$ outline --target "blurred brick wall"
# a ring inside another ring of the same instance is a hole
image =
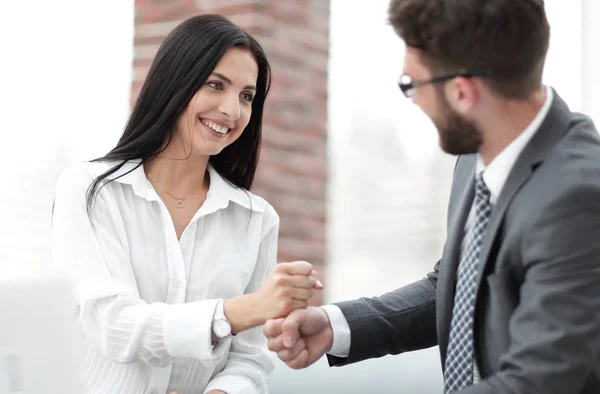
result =
[[[324,277],[327,167],[326,130],[327,122],[327,76],[329,37],[329,0],[135,0],[135,46],[132,100],[136,99],[151,62],[161,42],[176,25],[188,17],[203,13],[219,13],[229,18],[252,34],[261,44],[267,53],[273,72],[272,90],[266,104],[263,132],[263,145],[258,173],[252,191],[267,199],[277,210],[281,218],[279,261],[306,260],[314,264],[321,277]]]

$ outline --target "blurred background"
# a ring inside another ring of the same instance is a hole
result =
[[[49,231],[54,182],[64,166],[102,156],[116,143],[158,46],[172,28],[187,17],[200,13],[221,13],[247,29],[266,48],[274,73],[273,90],[267,102],[261,163],[253,191],[269,200],[281,214],[280,261],[301,259],[315,263],[326,287],[316,304],[357,297],[377,295],[423,277],[439,257],[445,236],[445,214],[454,159],[439,151],[436,131],[424,115],[402,96],[395,82],[402,71],[403,45],[386,22],[387,0],[121,0],[117,1],[29,0],[28,2],[0,2],[0,131],[2,139],[0,197],[0,280],[17,277],[43,275],[51,270]],[[594,23],[600,15],[600,3],[596,0],[545,0],[553,33],[544,81],[556,89],[574,110],[584,112],[600,123],[600,55],[596,48],[600,38],[600,28]],[[272,393],[366,393],[432,393],[441,391],[441,375],[437,348],[378,360],[330,370],[323,359],[306,371],[291,371],[278,361],[272,382]]]

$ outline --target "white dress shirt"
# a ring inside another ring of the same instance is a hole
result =
[[[478,156],[476,167],[476,174],[483,172],[483,178],[490,192],[490,202],[492,207],[496,204],[505,183],[512,169],[520,154],[539,128],[546,116],[551,106],[553,95],[553,90],[549,87],[545,88],[546,94],[545,102],[536,116],[523,132],[514,140],[500,153],[496,156],[490,164],[486,167],[480,157]],[[326,305],[323,306],[329,317],[333,330],[334,337],[332,347],[329,354],[339,357],[348,357],[351,344],[351,337],[349,325],[340,308],[335,305]],[[471,209],[465,228],[466,235],[473,221],[474,210]],[[464,249],[466,240],[464,238],[460,250]]]
[[[276,263],[279,218],[274,209],[262,198],[233,187],[209,166],[210,186],[206,199],[178,240],[169,212],[146,177],[142,166],[101,188],[93,206],[91,222],[86,211],[86,190],[94,178],[111,167],[113,163],[82,163],[66,169],[57,180],[53,221],[53,253],[56,267],[74,282],[78,306],[77,325],[81,332],[85,356],[86,394],[127,394],[161,393],[177,391],[181,394],[195,394],[217,389],[230,393],[267,393],[267,378],[273,366],[260,326],[226,339],[213,348],[211,341],[211,325],[218,300],[253,292],[258,290]],[[130,161],[110,178],[131,171],[139,161]]]

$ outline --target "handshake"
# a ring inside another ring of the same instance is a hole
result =
[[[263,331],[268,340],[268,349],[277,353],[278,357],[290,367],[296,369],[306,368],[315,362],[331,349],[333,342],[333,331],[327,314],[323,308],[308,307],[308,301],[312,296],[314,290],[322,290],[322,284],[316,278],[316,272],[312,270],[312,266],[306,262],[297,261],[297,262],[277,264],[276,268],[259,292],[271,290],[275,287],[279,287],[280,291],[274,291],[273,303],[282,303],[283,307],[279,308],[279,312],[267,319]],[[277,298],[277,294],[286,296]]]

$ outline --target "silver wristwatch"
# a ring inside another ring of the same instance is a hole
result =
[[[220,299],[217,304],[212,324],[212,331],[217,338],[219,342],[231,335],[231,325],[227,319],[224,313],[224,299]]]

